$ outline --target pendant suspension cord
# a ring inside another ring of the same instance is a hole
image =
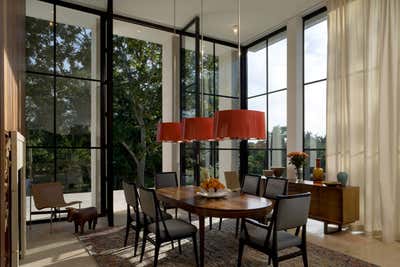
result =
[[[172,41],[172,46],[173,52],[172,61],[173,66],[172,71],[172,88],[173,92],[177,92],[178,91],[176,87],[177,67],[177,59],[175,51],[175,46],[174,48],[175,43],[176,42]],[[173,29],[174,33],[173,38],[175,38],[176,34],[176,0],[173,0]],[[172,120],[175,120],[176,116],[176,104],[172,105]],[[175,102],[175,100],[172,101]]]
[[[238,18],[238,35],[237,33],[238,39],[238,88],[240,92],[241,71],[241,51],[240,42],[241,34],[240,36],[241,30],[241,15],[240,17],[241,9],[241,0],[238,0],[237,4]]]
[[[203,37],[204,35],[203,12],[203,0],[201,0],[201,19],[200,23],[201,31],[201,35],[200,54],[200,68],[200,89],[201,95],[200,99],[201,103],[200,108],[200,116],[204,116],[204,73],[203,75],[204,69],[204,64],[203,60],[204,52],[204,41]]]

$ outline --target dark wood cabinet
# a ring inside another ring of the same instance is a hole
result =
[[[310,218],[324,222],[324,232],[328,234],[328,224],[333,224],[338,225],[338,230],[340,230],[343,225],[349,224],[359,220],[359,187],[349,186],[344,187],[340,186],[333,187],[327,186],[321,183],[315,183],[311,181],[306,181],[302,182],[289,182],[289,186],[288,190],[289,194],[293,194],[309,192],[311,193],[311,197],[310,212],[309,216]]]

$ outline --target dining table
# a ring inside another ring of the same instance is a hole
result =
[[[196,186],[181,186],[177,187],[168,187],[155,190],[159,200],[175,206],[179,208],[198,215],[199,221],[199,257],[200,255],[199,263],[201,267],[204,267],[205,255],[204,247],[205,245],[205,217],[234,218],[260,218],[264,216],[271,210],[272,202],[265,198],[240,192],[229,192],[226,196],[219,198],[209,198],[199,195],[200,187]]]

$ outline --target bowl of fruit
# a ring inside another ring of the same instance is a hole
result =
[[[200,191],[196,193],[202,197],[211,198],[221,198],[227,196],[229,192],[229,190],[225,188],[225,186],[216,178],[208,178],[200,184]]]

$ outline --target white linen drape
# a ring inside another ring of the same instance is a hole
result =
[[[328,0],[328,78],[327,107],[327,167],[328,177],[335,177],[338,171],[348,171],[350,184],[360,186],[360,223],[364,225],[367,231],[382,231],[383,241],[400,240],[400,0]]]

